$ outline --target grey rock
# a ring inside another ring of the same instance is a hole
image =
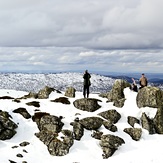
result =
[[[137,118],[130,116],[128,116],[127,119],[128,119],[128,123],[133,127],[134,127],[135,123],[140,124],[140,120],[137,119]]]
[[[50,93],[56,89],[46,86],[43,88],[43,89],[38,92],[38,99],[45,99],[49,98]]]
[[[116,132],[118,130],[116,126],[110,121],[103,121],[103,124],[105,128],[113,132]]]
[[[124,90],[124,88],[129,87],[130,87],[130,84],[126,81],[121,79],[117,79],[116,81],[115,79],[115,82],[111,90],[108,94],[107,99],[108,97],[109,102],[113,102],[113,105],[117,107],[123,107],[125,100],[125,96],[123,92]]]
[[[11,115],[10,117],[9,113],[4,111],[0,110],[0,140],[3,140],[10,139],[16,134],[16,130],[14,130],[18,127],[17,124],[16,124],[11,120],[10,119]]]
[[[114,109],[110,109],[112,110],[105,111],[98,114],[99,115],[106,119],[107,120],[114,124],[118,122],[121,117],[120,113],[119,113]]]
[[[40,102],[36,101],[32,101],[25,104],[29,106],[40,107]]]
[[[52,140],[58,136],[58,133],[56,133],[52,131],[45,130],[41,130],[39,133],[35,133],[36,137],[38,137],[44,144],[48,146]]]
[[[102,146],[103,154],[103,158],[105,159],[112,156],[114,153],[118,148],[120,146],[126,142],[121,138],[120,137],[108,134],[106,135],[102,135],[100,143],[101,148]]]
[[[103,102],[101,100],[92,98],[81,98],[83,99],[78,99],[73,102],[74,106],[79,109],[84,111],[93,112],[97,110],[101,107],[98,103],[99,102]]]
[[[65,92],[65,96],[74,98],[75,96],[76,89],[72,87],[68,87]]]
[[[144,112],[141,117],[141,123],[143,128],[149,131],[149,134],[155,134],[155,130],[153,120],[151,120]]]
[[[73,138],[69,137],[63,137],[62,140],[56,138],[51,141],[48,146],[48,150],[51,155],[58,156],[63,156],[68,154],[69,152],[69,150],[73,144],[74,143]]]
[[[96,130],[100,128],[103,123],[103,119],[102,119],[98,117],[87,117],[85,118],[84,118],[79,121],[81,125],[82,124],[84,127],[85,128],[88,130]]]
[[[74,121],[73,124],[73,131],[74,139],[79,140],[81,139],[84,134],[84,129],[83,125],[79,122]]]
[[[64,104],[70,104],[70,100],[69,102],[68,98],[64,97],[60,97],[54,100],[49,100],[52,102],[58,102]]]
[[[163,134],[163,106],[162,106],[158,108],[157,111],[157,112],[153,120],[156,132],[156,133],[161,134]]]
[[[137,141],[140,140],[140,139],[142,135],[142,129],[140,128],[125,128],[124,131],[125,132],[130,135],[132,139]]]
[[[64,124],[61,120],[62,118],[63,117],[59,117],[52,115],[46,115],[44,116],[40,119],[38,127],[40,130],[40,131],[42,130],[46,130],[58,133],[61,131]]]
[[[18,113],[24,117],[26,119],[32,118],[31,117],[31,116],[26,109],[27,108],[20,108],[13,110],[14,113]]]
[[[101,138],[103,134],[103,132],[97,131],[93,131],[93,134],[92,132],[91,136],[96,139],[101,140]]]
[[[163,104],[163,91],[156,87],[145,87],[141,89],[138,92],[136,99],[137,106],[140,108],[145,107],[150,107],[157,108]]]

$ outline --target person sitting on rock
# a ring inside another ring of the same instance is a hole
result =
[[[138,92],[138,90],[136,82],[133,77],[132,79],[133,83],[132,84],[130,87],[130,89],[136,92]]]
[[[147,78],[146,78],[144,73],[143,73],[141,78],[139,80],[140,88],[139,89],[143,88],[143,87],[147,86],[148,82]]]

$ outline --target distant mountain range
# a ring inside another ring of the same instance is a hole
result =
[[[65,72],[67,73],[35,73],[0,73],[0,89],[10,89],[23,91],[32,92],[37,92],[41,89],[46,86],[52,87],[62,91],[65,91],[67,87],[73,86],[77,91],[82,91],[83,87],[83,74],[81,73]],[[100,93],[110,91],[116,79],[122,79],[126,80],[130,83],[132,82],[131,78],[136,76],[129,77],[131,76],[121,75],[116,75],[118,76],[112,75],[107,75],[91,74],[91,83],[90,91],[93,93]],[[156,78],[150,78],[149,81],[149,85],[156,86],[160,87],[162,90],[163,86],[163,79],[158,77]],[[138,83],[139,78],[135,78],[136,82]]]

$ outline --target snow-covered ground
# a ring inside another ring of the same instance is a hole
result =
[[[63,94],[54,93],[56,92],[51,93],[49,99],[35,99],[40,102],[40,111],[44,112],[48,112],[52,115],[60,116],[61,115],[65,118],[62,120],[64,123],[63,129],[68,129],[72,130],[72,126],[70,124],[76,117],[76,113],[80,113],[79,118],[96,115],[100,112],[105,111],[111,109],[115,109],[121,114],[122,118],[116,124],[118,131],[114,133],[106,129],[102,126],[99,130],[104,132],[104,134],[111,134],[116,135],[124,139],[125,143],[115,152],[113,156],[107,159],[102,159],[102,150],[99,144],[99,140],[94,139],[91,137],[92,131],[85,130],[85,134],[80,141],[74,141],[74,145],[70,149],[69,153],[65,156],[54,156],[50,155],[46,146],[33,134],[39,132],[36,124],[30,119],[25,119],[19,114],[11,112],[19,107],[25,107],[32,116],[35,112],[35,106],[28,106],[24,104],[34,99],[27,99],[21,100],[21,103],[17,103],[10,100],[0,100],[0,110],[7,111],[11,114],[15,123],[19,124],[17,129],[17,133],[11,140],[0,141],[0,163],[7,163],[11,160],[18,163],[22,163],[22,161],[26,161],[29,163],[51,163],[55,162],[57,163],[61,162],[70,163],[87,163],[85,162],[116,163],[122,162],[129,163],[162,163],[163,157],[163,153],[162,149],[163,143],[163,135],[155,134],[150,136],[147,130],[143,129],[142,137],[139,141],[135,141],[127,134],[122,130],[125,128],[130,127],[127,121],[127,116],[133,116],[139,119],[143,111],[150,117],[154,117],[156,113],[156,109],[152,108],[143,108],[139,109],[136,105],[136,97],[137,93],[130,90],[127,87],[124,91],[126,99],[125,104],[123,108],[117,108],[111,103],[106,103],[107,99],[102,98],[97,95],[99,94],[90,94],[90,98],[97,98],[103,101],[98,103],[102,106],[99,110],[92,113],[76,109],[73,105],[73,101],[77,99],[82,98],[82,92],[76,92],[76,98],[69,98],[71,104],[67,105],[59,103],[50,102],[51,99],[55,100],[54,99],[59,97],[64,96],[64,91]],[[17,91],[5,89],[0,89],[0,97],[3,96],[20,97],[29,93],[27,92]],[[19,144],[25,141],[29,142],[30,144],[24,147],[20,147]],[[18,153],[22,154],[24,158],[20,158],[16,156]],[[14,146],[19,146],[16,148],[11,148]],[[137,127],[142,127],[137,124],[136,128]]]

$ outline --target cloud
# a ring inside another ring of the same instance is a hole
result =
[[[80,46],[90,48],[138,48],[162,48],[163,36],[159,35],[162,31],[163,23],[160,15],[163,15],[163,2],[160,0],[139,0],[135,2],[132,2],[128,0],[120,1],[104,1],[96,0],[92,2],[88,0],[78,1],[71,0],[67,1],[56,1],[58,0],[50,1],[36,0],[35,2],[28,0],[23,1],[17,0],[13,2],[6,1],[4,2],[1,0],[0,3],[0,34],[1,38],[0,45],[3,46],[72,46]]]
[[[85,48],[59,47],[58,48],[54,47],[18,47],[20,48],[14,47],[4,47],[0,49],[0,70],[3,71],[41,71],[81,71],[87,69],[91,71],[126,72],[162,72],[163,64],[163,50],[123,50],[95,50],[91,51]]]
[[[23,0],[25,1],[18,0],[12,1],[6,0],[4,1],[0,0],[0,54],[1,70],[30,70],[66,70],[86,69],[85,68],[110,71],[140,71],[143,69],[147,71],[155,71],[160,72],[162,67],[162,62],[163,35],[161,35],[163,27],[162,14],[163,16],[163,0],[139,0],[135,1],[127,0],[111,0],[107,1],[95,0],[85,0],[79,1],[71,0],[67,1],[59,0],[48,1],[40,0]]]

